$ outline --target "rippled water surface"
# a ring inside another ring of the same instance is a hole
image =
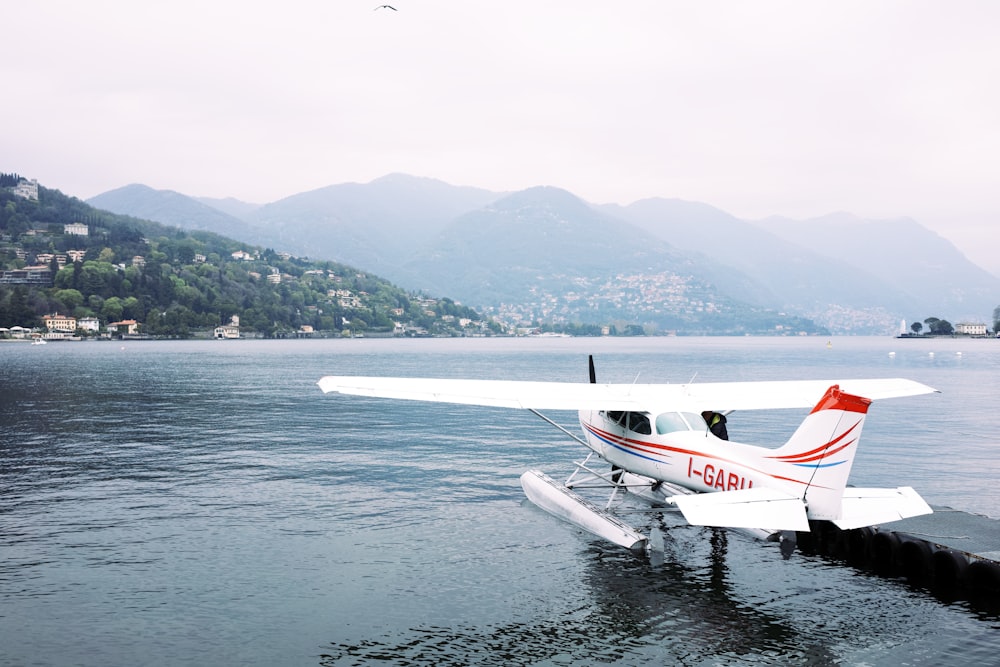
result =
[[[517,476],[530,466],[563,477],[583,449],[528,412],[323,395],[314,384],[324,374],[420,375],[585,381],[587,354],[594,353],[602,382],[661,382],[904,376],[933,385],[941,394],[875,403],[869,414],[852,480],[863,485],[913,485],[930,502],[1000,518],[1000,419],[993,404],[1000,362],[1000,341],[853,339],[661,339],[377,340],[0,344],[0,665],[467,665],[989,664],[1000,650],[997,614],[817,556],[796,553],[784,561],[774,546],[734,533],[682,526],[673,516],[629,515],[642,528],[662,521],[667,553],[652,561],[600,542],[524,502]],[[730,419],[731,438],[777,445],[792,432],[803,413],[735,414]],[[575,414],[553,413],[556,420],[575,430]]]

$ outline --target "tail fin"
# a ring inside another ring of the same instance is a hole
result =
[[[871,399],[842,392],[837,384],[830,387],[789,440],[770,457],[773,463],[769,472],[793,485],[792,491],[805,501],[809,519],[837,520],[841,517],[843,496]]]

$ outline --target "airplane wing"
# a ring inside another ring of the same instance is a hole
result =
[[[718,411],[813,407],[831,385],[839,385],[843,391],[875,400],[932,393],[937,390],[918,382],[901,378],[790,381],[765,381],[681,384],[601,384],[558,382],[347,376],[325,376],[317,383],[324,393],[334,392],[354,395],[511,408],[546,410],[627,410],[642,411],[667,409],[699,412],[707,408]]]
[[[325,376],[318,383],[324,393],[335,392],[354,395],[511,408],[561,410],[600,409],[622,410],[637,409],[636,399],[627,390],[631,385],[617,385],[531,381],[508,381],[451,379],[343,376]]]

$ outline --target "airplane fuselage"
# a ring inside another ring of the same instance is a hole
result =
[[[619,413],[603,411],[580,411],[580,420],[589,448],[613,465],[636,474],[677,485],[699,492],[729,491],[752,488],[760,485],[786,487],[789,483],[775,478],[761,469],[760,460],[770,450],[719,439],[710,432],[700,416],[694,413],[673,413],[669,420],[629,419],[634,413]]]

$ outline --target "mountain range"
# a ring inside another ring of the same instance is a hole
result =
[[[344,182],[260,205],[229,199],[200,199],[134,184],[92,197],[87,203],[102,209],[185,228],[210,231],[245,242],[316,259],[339,261],[382,276],[407,289],[447,296],[487,313],[526,322],[635,322],[653,329],[703,333],[750,333],[772,327],[780,331],[884,334],[897,332],[901,321],[921,321],[928,317],[992,323],[990,317],[1000,300],[1000,279],[968,261],[952,244],[911,219],[865,220],[844,212],[804,221],[774,217],[756,221],[742,220],[708,204],[663,198],[643,199],[627,206],[590,204],[570,192],[549,186],[508,193],[452,185],[435,180],[394,173],[365,184]]]

